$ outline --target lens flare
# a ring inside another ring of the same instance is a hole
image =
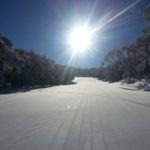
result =
[[[93,46],[92,43],[94,42],[95,34],[109,24],[110,24],[132,8],[140,2],[141,2],[141,0],[137,0],[131,4],[112,17],[108,18],[110,15],[110,11],[108,16],[108,14],[107,14],[100,19],[102,20],[98,20],[95,26],[89,27],[88,25],[93,13],[96,6],[96,4],[97,0],[94,4],[92,10],[89,17],[88,16],[87,22],[83,25],[77,26],[70,32],[68,37],[67,40],[68,43],[72,52],[72,56],[74,56],[70,59],[73,60],[77,54],[86,54],[84,53],[88,51],[86,50],[95,49],[91,47]]]
[[[138,0],[136,1],[121,11],[117,14],[106,21],[106,22],[99,26],[93,29],[92,32],[96,32],[103,28],[108,24],[112,22],[125,13],[139,3],[141,0]]]
[[[72,50],[76,52],[82,52],[88,49],[91,45],[92,36],[91,32],[92,33],[89,27],[85,26],[77,26],[77,27],[73,29],[71,33],[69,34],[68,38],[68,42]]]

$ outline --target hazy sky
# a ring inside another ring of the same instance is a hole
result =
[[[72,29],[74,25],[83,23],[83,24],[89,20],[89,25],[92,26],[98,25],[104,22],[108,19],[114,16],[122,10],[127,7],[135,1],[133,0],[68,0],[0,0],[0,32],[3,36],[7,37],[13,41],[14,47],[32,50],[36,52],[51,58],[54,59],[56,63],[67,64],[71,56],[71,52],[68,47],[66,39],[68,32]],[[138,4],[115,20],[104,27],[102,31],[96,32],[93,41],[93,45],[91,49],[84,55],[78,55],[73,65],[83,67],[92,67],[99,66],[101,61],[107,52],[108,50],[121,47],[125,43],[129,43],[133,42],[136,38],[142,34],[142,30],[146,25],[143,15],[143,10],[148,4],[150,0],[141,0]]]

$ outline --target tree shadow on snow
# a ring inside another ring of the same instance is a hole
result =
[[[137,102],[127,99],[121,99],[121,100],[127,101],[131,103],[143,106],[148,107],[150,107],[150,103],[145,103]]]
[[[122,89],[134,91],[138,91],[140,89],[134,89],[122,87],[119,87]]]
[[[0,95],[5,94],[21,93],[27,92],[33,90],[39,89],[39,90],[44,88],[48,88],[54,86],[59,86],[57,85],[40,85],[38,86],[31,86],[17,87],[12,87],[0,88]],[[72,85],[77,83],[75,82],[70,81],[70,82],[59,84],[62,85],[67,85],[65,86],[69,85]]]
[[[29,91],[38,89],[52,87],[48,85],[44,86],[45,85],[41,86],[32,86],[18,87],[8,87],[1,89],[0,90],[0,94],[10,94],[17,93],[22,92],[20,93],[28,92]]]

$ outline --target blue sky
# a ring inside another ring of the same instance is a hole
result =
[[[87,21],[90,15],[91,15],[89,23],[91,26],[97,24],[103,20],[101,19],[107,16],[112,17],[131,4],[136,1],[132,0],[68,0],[0,0],[0,32],[3,36],[7,37],[12,40],[14,47],[21,48],[34,51],[40,54],[50,58],[54,59],[56,63],[64,64],[68,64],[71,54],[66,43],[66,37],[68,32],[74,25],[82,22],[83,23]],[[84,55],[76,56],[76,59],[72,65],[80,67],[95,67],[100,66],[100,63],[104,57],[108,50],[109,50],[121,47],[124,44],[133,42],[136,38],[142,34],[142,29],[146,26],[146,22],[143,16],[143,11],[145,7],[149,4],[149,0],[141,0],[138,4],[121,16],[106,26],[102,32],[97,32],[93,43],[93,47]]]

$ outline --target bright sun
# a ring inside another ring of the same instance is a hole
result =
[[[73,50],[75,52],[83,52],[89,48],[90,48],[92,39],[92,33],[89,27],[85,26],[76,26],[78,27],[74,28],[74,30],[71,30],[73,31],[69,34],[68,38],[68,42],[71,48],[71,50]]]

